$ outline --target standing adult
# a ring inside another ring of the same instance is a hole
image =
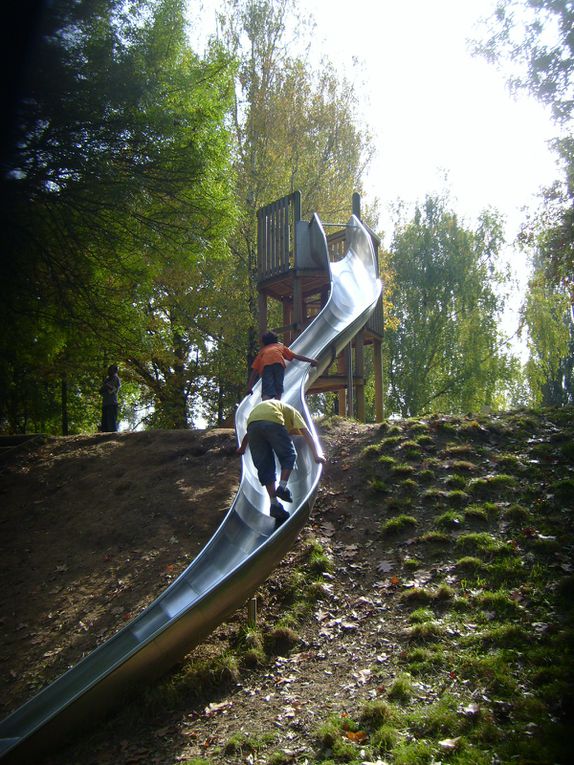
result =
[[[102,432],[117,432],[118,403],[118,392],[121,386],[117,365],[110,365],[106,376],[101,387],[100,392],[102,396],[102,416],[100,430]]]

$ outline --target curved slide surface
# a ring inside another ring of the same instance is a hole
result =
[[[212,538],[189,566],[154,602],[111,638],[2,721],[0,725],[0,758],[7,762],[28,762],[30,754],[47,749],[90,720],[116,706],[134,684],[158,677],[179,661],[218,625],[239,608],[266,578],[292,546],[307,520],[317,492],[322,466],[315,463],[303,437],[296,437],[297,464],[288,483],[294,497],[289,519],[280,525],[269,515],[269,501],[265,489],[260,485],[248,450],[244,457],[241,484],[231,507]],[[316,440],[317,435],[305,401],[305,392],[313,380],[325,370],[366,321],[376,305],[381,289],[370,235],[356,217],[352,216],[347,227],[347,253],[342,260],[330,264],[331,291],[327,304],[291,347],[295,352],[318,359],[318,367],[294,361],[286,367],[284,400],[298,408]],[[258,381],[253,393],[242,401],[236,413],[236,428],[239,442],[245,434],[248,413],[260,400],[261,385]],[[324,262],[328,262],[327,239],[318,217],[314,216],[309,224],[309,235]]]

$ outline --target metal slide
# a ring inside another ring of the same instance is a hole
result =
[[[292,516],[280,525],[269,516],[269,501],[264,488],[260,485],[248,450],[243,459],[243,472],[240,487],[231,507],[212,538],[189,566],[149,607],[106,642],[0,722],[0,758],[7,762],[30,762],[29,755],[46,750],[118,704],[137,683],[158,677],[174,665],[249,598],[290,549],[307,520],[317,492],[322,466],[315,463],[303,438],[296,437],[297,463],[289,482],[294,504],[287,506]],[[376,305],[381,289],[371,237],[354,215],[347,225],[347,253],[343,259],[330,264],[331,292],[326,306],[291,346],[294,351],[319,360],[317,369],[299,361],[287,364],[284,399],[301,411],[315,439],[316,432],[305,402],[305,391],[313,380],[325,370],[366,321]],[[307,239],[324,263],[328,263],[327,240],[318,217],[314,215],[310,223],[302,222]],[[245,434],[248,413],[261,398],[259,381],[252,394],[243,400],[236,413],[236,428],[239,442]]]

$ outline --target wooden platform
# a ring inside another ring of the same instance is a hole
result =
[[[304,330],[327,303],[330,289],[329,264],[321,261],[322,253],[298,246],[298,225],[300,221],[300,193],[296,192],[258,210],[258,261],[257,278],[259,334],[271,328],[287,346]],[[333,363],[327,373],[314,382],[308,393],[338,392],[339,396],[339,408],[349,416],[355,416],[362,421],[365,417],[364,388],[364,347],[372,346],[374,356],[376,421],[383,419],[382,374],[382,342],[384,327],[382,295],[379,303],[371,316],[349,345]],[[335,262],[343,258],[347,252],[346,229],[344,225],[327,236],[329,262]],[[281,305],[282,322],[280,326],[269,327],[269,299]],[[353,195],[353,214],[360,218],[360,197]],[[378,261],[379,238],[371,231],[375,252]]]

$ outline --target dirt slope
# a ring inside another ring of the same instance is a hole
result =
[[[4,465],[0,480],[2,556],[0,562],[0,574],[3,585],[0,597],[0,696],[2,715],[26,699],[48,679],[56,677],[110,635],[158,595],[188,565],[218,526],[236,491],[240,475],[240,460],[234,455],[235,441],[233,430],[212,430],[203,432],[171,431],[51,438],[43,446]]]

